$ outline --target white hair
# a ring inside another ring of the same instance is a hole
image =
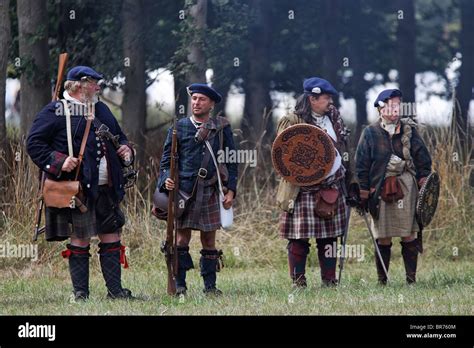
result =
[[[81,82],[79,81],[75,81],[67,80],[64,84],[64,89],[69,93],[73,93],[77,91],[81,84]]]

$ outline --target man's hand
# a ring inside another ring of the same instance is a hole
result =
[[[165,181],[165,188],[168,190],[173,190],[175,187],[174,181],[172,179],[168,178]]]
[[[232,207],[233,199],[235,194],[234,193],[232,190],[228,190],[224,197],[223,205],[226,210]]]
[[[364,190],[360,190],[359,192],[360,198],[359,205],[359,209],[360,209],[364,212],[368,212],[368,208],[369,194],[370,191]]]
[[[132,156],[132,152],[130,148],[126,145],[121,145],[117,150],[117,154],[122,160],[126,161],[130,161]]]
[[[73,171],[77,166],[79,162],[79,160],[80,159],[69,156],[68,156],[64,162],[61,169],[62,171],[69,172]]]
[[[424,178],[420,178],[418,181],[418,187],[421,188],[426,181],[427,179],[427,177],[422,177]]]

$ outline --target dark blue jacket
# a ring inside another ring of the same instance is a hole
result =
[[[178,146],[179,189],[189,193],[192,192],[199,168],[200,168],[206,146],[204,142],[195,142],[196,128],[188,117],[177,120]],[[165,192],[164,182],[169,176],[172,134],[172,126],[168,131],[167,137],[165,141],[162,157],[160,163],[160,175],[158,181],[157,186],[161,191]],[[225,163],[229,173],[229,179],[227,183],[223,183],[226,187],[236,193],[237,179],[238,174],[237,163]],[[223,129],[223,149],[235,150],[231,126],[227,123]],[[213,148],[217,161],[218,159],[218,153],[220,146],[219,136],[216,135],[209,141]],[[206,179],[212,178],[216,172],[215,166],[211,157],[206,168],[208,172]]]
[[[31,128],[27,141],[27,152],[38,167],[47,173],[50,178],[57,180],[74,180],[75,170],[70,173],[60,171],[68,153],[68,148],[66,128],[66,117],[62,115],[57,116],[57,110],[62,110],[61,102],[51,102],[38,113]],[[92,123],[87,142],[79,177],[83,189],[87,196],[93,198],[98,196],[98,182],[99,166],[102,149],[100,139],[96,136],[94,123]],[[124,182],[120,160],[113,145],[110,141],[106,141],[106,156],[108,164],[109,178],[113,187],[117,201],[122,201],[124,194]],[[128,145],[128,141],[110,110],[104,103],[98,102],[95,106],[95,116],[110,129],[111,133],[119,135],[119,144]],[[71,113],[71,126],[74,158],[78,156],[87,120],[78,111],[73,109]]]

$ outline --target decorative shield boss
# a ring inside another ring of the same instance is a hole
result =
[[[336,152],[332,139],[321,129],[315,126],[307,124],[297,124],[287,128],[276,137],[272,147],[272,160],[274,168],[284,179],[293,184],[299,186],[308,186],[317,184],[324,180],[330,172],[335,160]]]

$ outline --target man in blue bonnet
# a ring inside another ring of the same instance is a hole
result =
[[[289,273],[295,287],[303,288],[307,286],[307,281],[305,276],[307,256],[310,251],[309,238],[316,238],[318,260],[320,265],[322,286],[336,286],[338,282],[336,276],[337,253],[328,251],[333,250],[336,245],[338,237],[342,237],[347,232],[349,207],[347,200],[351,180],[349,156],[343,156],[347,150],[347,130],[337,108],[333,104],[333,98],[339,94],[331,83],[324,79],[317,77],[313,77],[305,80],[303,84],[303,94],[297,99],[295,110],[282,118],[279,123],[277,132],[279,134],[289,127],[298,124],[307,124],[315,126],[326,132],[331,139],[336,151],[336,158],[329,173],[322,182],[309,186],[297,186],[282,178],[279,185],[277,195],[277,204],[282,211],[279,223],[280,237],[288,240],[288,255]],[[316,212],[318,192],[332,188],[339,192],[337,200],[334,205],[334,215],[329,218],[320,217]]]
[[[125,180],[122,174],[122,161],[133,162],[134,152],[117,121],[107,106],[97,98],[100,90],[98,82],[104,77],[88,66],[76,66],[68,71],[65,83],[64,99],[49,103],[36,115],[27,140],[27,151],[32,160],[45,174],[48,179],[58,181],[74,180],[79,161],[78,156],[86,129],[87,120],[91,119],[90,129],[85,138],[85,149],[78,176],[82,189],[82,200],[68,208],[45,207],[46,224],[45,233],[47,241],[60,241],[71,239],[66,249],[61,255],[69,260],[69,267],[73,288],[73,293],[76,300],[86,300],[89,296],[89,255],[91,237],[98,235],[100,241],[99,245],[100,264],[108,292],[107,297],[113,299],[133,299],[131,291],[121,286],[121,263],[126,267],[125,247],[121,244],[120,235],[125,219],[119,207],[124,195]],[[105,125],[113,135],[117,136],[120,145],[117,150],[110,140],[101,137],[96,131],[101,125]],[[70,130],[67,124],[70,118]]]
[[[393,237],[400,237],[401,251],[404,262],[406,274],[406,283],[411,284],[416,283],[416,277],[418,254],[422,250],[417,235],[420,229],[416,219],[415,212],[418,190],[431,172],[432,161],[428,150],[423,140],[417,130],[417,125],[412,119],[401,114],[402,98],[402,92],[397,89],[386,89],[379,94],[374,103],[379,113],[379,119],[363,130],[356,152],[356,173],[360,186],[360,194],[362,209],[369,210],[372,217],[372,226],[382,259],[376,258],[376,266],[379,284],[385,285],[388,279],[384,269],[389,270]]]
[[[216,237],[216,230],[221,228],[216,168],[204,141],[208,140],[217,159],[219,150],[235,150],[231,126],[225,117],[212,117],[211,113],[216,103],[220,102],[222,97],[216,90],[206,84],[194,83],[187,88],[191,101],[192,116],[180,119],[177,123],[179,168],[179,190],[193,196],[183,213],[177,220],[178,273],[176,277],[177,296],[187,292],[186,272],[194,267],[189,248],[192,230],[199,230],[202,246],[200,262],[200,269],[204,284],[204,293],[218,295],[222,293],[216,286],[216,272],[221,269],[222,251],[216,249],[215,241]],[[237,179],[237,163],[226,163],[218,165],[223,178],[225,198],[223,204],[225,209],[229,209],[232,205],[236,193]],[[160,176],[158,182],[158,189],[162,191],[175,189],[174,182],[169,176],[172,134],[172,128],[170,128],[164,145],[163,155],[160,164]]]

